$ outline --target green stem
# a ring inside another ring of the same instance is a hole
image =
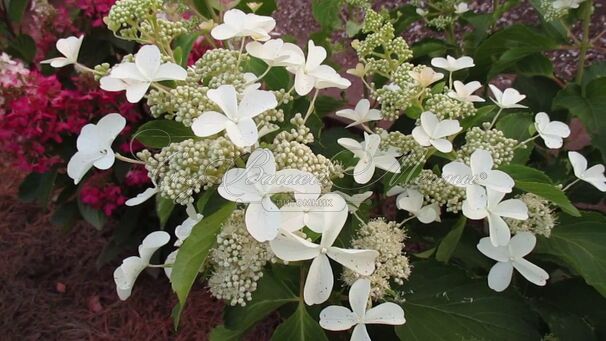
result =
[[[500,108],[499,110],[493,119],[490,125],[487,130],[489,130],[493,127],[500,115],[503,109],[504,108]]]
[[[592,0],[589,0],[584,4],[583,21],[582,25],[583,29],[583,35],[580,47],[579,55],[579,59],[577,71],[576,81],[579,85],[581,82],[583,77],[586,60],[587,51],[589,47],[590,36],[590,32],[591,16],[593,11],[593,7]]]
[[[260,81],[260,80],[268,74],[272,68],[271,66],[267,66],[269,67],[259,76],[258,77],[255,81],[256,82]]]
[[[563,188],[562,191],[564,192],[574,185],[574,184],[578,183],[581,179],[577,179],[575,180]]]
[[[245,45],[246,38],[244,37],[242,37],[240,49],[239,48],[239,53],[237,63],[237,69],[238,69],[240,65],[241,59]]]
[[[145,165],[145,162],[138,160],[132,159],[124,156],[118,153],[115,153],[115,158],[122,161],[129,163]]]
[[[315,102],[317,98],[319,91],[319,89],[315,89],[315,91],[311,102],[304,118],[304,123],[305,123],[313,111],[315,107]]]
[[[513,148],[515,150],[521,147],[527,143],[536,139],[540,135],[535,135],[521,142]]]

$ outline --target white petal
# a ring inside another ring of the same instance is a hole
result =
[[[357,324],[357,319],[354,313],[350,310],[345,307],[333,305],[325,308],[321,311],[319,325],[324,329],[334,331],[340,331],[347,330]]]
[[[306,225],[304,219],[306,213],[302,211],[302,207],[295,202],[283,205],[280,209],[281,213],[281,224],[280,228],[286,231],[291,232],[297,231],[301,229]],[[322,231],[318,231],[319,234]]]
[[[364,99],[360,99],[356,105],[355,109],[355,113],[356,111],[362,117],[366,116],[370,109],[370,103],[368,99],[362,98]]]
[[[314,87],[316,80],[315,78],[305,73],[305,71],[303,68],[299,68],[296,72],[295,77],[295,90],[300,96],[304,96],[308,94]]]
[[[547,272],[541,268],[523,258],[513,260],[513,267],[524,277],[529,281],[535,284],[540,286],[544,286],[549,276]]]
[[[172,269],[172,264],[173,265],[176,259],[179,249],[173,251],[167,256],[165,260],[164,265],[171,265],[171,266],[168,266],[164,267],[164,272],[169,281],[171,280]]]
[[[510,240],[511,234],[508,226],[506,222],[502,218],[495,214],[489,213],[487,217],[488,219],[490,239],[494,246],[503,246],[508,244]]]
[[[349,138],[339,138],[337,141],[338,144],[352,152],[359,158],[363,157],[364,155],[364,147],[357,141],[353,139]]]
[[[442,178],[447,182],[455,186],[460,187],[467,187],[472,179],[472,172],[470,167],[461,162],[454,161],[445,165],[442,170]]]
[[[327,57],[327,53],[325,49],[321,46],[316,46],[312,40],[308,40],[308,48],[306,64],[306,70],[312,70],[318,67]]]
[[[476,149],[470,157],[470,166],[472,170],[474,176],[482,178],[482,174],[486,174],[492,169],[494,164],[493,159],[491,155],[488,151],[481,149]]]
[[[184,68],[177,64],[173,63],[165,63],[160,65],[155,75],[154,76],[153,81],[177,80],[184,81],[187,77],[187,72]]]
[[[224,175],[221,184],[218,189],[219,194],[225,199],[239,203],[261,202],[262,196],[253,183],[249,183],[248,178],[248,170],[240,168],[235,168],[227,171]]]
[[[483,219],[487,217],[488,213],[485,208],[476,206],[479,204],[472,204],[469,199],[467,199],[463,201],[462,206],[462,212],[464,216],[470,219],[475,220],[479,220]]]
[[[67,166],[67,173],[69,177],[73,179],[75,184],[78,184],[84,176],[93,165],[95,161],[101,157],[98,153],[88,153],[76,152],[71,158]]]
[[[268,149],[261,148],[257,148],[254,152],[250,154],[246,164],[246,168],[250,174],[250,178],[254,178],[257,179],[261,176],[268,176],[276,174],[276,164],[274,156],[272,152]]]
[[[96,125],[99,131],[100,138],[104,140],[103,142],[111,145],[112,142],[125,127],[126,125],[126,119],[118,113],[112,113],[107,115],[100,119]]]
[[[599,190],[603,192],[606,191],[606,176],[604,175],[605,169],[604,165],[598,164],[591,167],[585,171],[582,175],[582,179],[587,182],[591,184]]]
[[[167,232],[163,231],[156,231],[147,235],[142,242],[138,249],[141,258],[147,265],[152,256],[158,249],[167,244],[170,240],[170,236]]]
[[[457,120],[445,120],[440,122],[439,122],[433,132],[432,137],[438,139],[436,138],[441,138],[453,135],[461,131],[462,128]]]
[[[488,284],[490,288],[498,292],[504,291],[510,284],[513,272],[513,266],[511,262],[497,262],[491,269],[488,275]]]
[[[353,125],[354,124],[360,123],[358,121],[360,118],[357,112],[351,109],[342,109],[344,110],[340,110],[335,113],[337,116],[346,118],[350,120],[354,121]]]
[[[435,137],[434,132],[438,126],[439,122],[438,118],[437,117],[434,113],[430,112],[423,112],[420,117],[421,125],[421,126],[426,133],[431,137]]]
[[[509,199],[499,203],[496,208],[491,209],[492,213],[493,213],[502,217],[506,217],[520,220],[524,220],[528,219],[528,209],[526,205],[522,200],[518,199]]]
[[[548,135],[543,133],[543,134],[539,133],[539,134],[543,140],[546,146],[547,147],[551,149],[557,149],[561,148],[563,144],[563,140],[562,138],[558,136]]]
[[[399,195],[396,200],[396,204],[397,208],[416,214],[420,210],[423,205],[424,196],[418,191],[414,189],[409,189]]]
[[[161,64],[161,55],[160,51],[158,47],[154,45],[146,45],[141,47],[135,56],[135,63],[138,69],[143,76],[149,81],[155,80],[155,77]]]
[[[132,82],[127,85],[126,90],[126,94],[127,100],[131,103],[138,103],[145,95],[150,86],[150,82]]]
[[[552,121],[554,122],[550,122],[544,129],[543,132],[546,134],[556,136],[563,138],[569,137],[570,133],[570,128],[565,123],[557,121]]]
[[[581,178],[583,174],[587,169],[587,161],[585,157],[579,153],[572,151],[568,151],[568,156],[574,171],[574,173],[577,178]]]
[[[312,262],[309,269],[304,288],[304,300],[307,305],[319,304],[325,302],[331,294],[334,283],[333,273],[328,258],[323,254],[319,254]]]
[[[364,276],[369,276],[375,269],[375,260],[379,253],[374,250],[343,249],[335,247],[329,247],[327,253],[327,255],[332,259],[344,266]]]
[[[249,204],[245,216],[245,221],[247,229],[253,238],[260,242],[263,242],[275,239],[278,234],[280,223],[280,209],[273,203],[269,197],[265,197],[261,203],[254,202]]]
[[[366,278],[360,278],[355,281],[352,285],[349,292],[349,302],[353,312],[361,319],[363,319],[365,315],[370,295],[371,285],[370,280]]]
[[[70,63],[76,63],[79,53],[80,48],[83,41],[84,36],[80,36],[79,38],[72,36],[70,37],[57,40],[56,46],[57,50],[63,54]]]
[[[536,244],[536,238],[534,234],[528,231],[524,231],[518,233],[512,237],[508,246],[510,254],[516,257],[523,257],[530,253],[534,248]]]
[[[225,40],[230,39],[234,37],[238,34],[238,31],[233,27],[224,23],[217,26],[213,28],[211,32],[211,36],[215,39],[220,40]]]
[[[365,324],[378,324],[397,325],[401,325],[406,322],[403,309],[398,305],[394,303],[390,302],[386,302],[374,307],[367,311],[364,321]]]
[[[100,79],[100,88],[107,91],[121,91],[126,90],[127,85],[123,80],[115,78],[109,76],[105,76]]]
[[[306,225],[315,232],[321,233],[332,226],[343,226],[347,220],[348,214],[348,207],[344,199],[336,193],[328,193],[317,199],[317,205],[311,208],[307,216],[308,217]]]
[[[396,173],[400,173],[400,164],[396,158],[392,156],[388,155],[382,155],[380,156],[375,156],[373,159],[374,162],[376,167],[386,171],[389,172]]]
[[[444,58],[438,57],[434,57],[436,58],[432,58],[431,63],[432,66],[443,69],[447,69],[448,67],[448,63],[446,59]]]
[[[493,190],[503,193],[510,193],[515,183],[513,179],[506,173],[502,171],[498,170],[492,170],[484,174],[485,176],[474,174],[477,183]]]
[[[258,138],[258,129],[255,122],[252,118],[244,118],[239,120],[237,124],[231,121],[227,121],[225,126],[226,128],[227,135],[233,143],[237,146],[242,148],[252,146],[257,142]]]
[[[216,89],[212,89],[207,92],[207,97],[212,101],[217,104],[226,115],[231,119],[235,119],[238,115],[238,102],[236,89],[231,85],[222,85]]]
[[[483,237],[477,245],[477,249],[483,254],[488,257],[494,260],[501,262],[509,262],[510,254],[507,247],[503,246],[494,246],[491,242],[489,237]]]
[[[238,112],[238,117],[242,118],[246,117],[251,118],[255,117],[264,112],[277,106],[277,101],[275,96],[272,92],[259,90],[253,90],[245,93],[245,94],[239,105]]]
[[[419,210],[417,214],[416,213],[417,218],[421,223],[428,224],[438,220],[439,218],[439,208],[435,205],[428,205]]]
[[[228,118],[224,115],[220,113],[212,111],[208,111],[201,114],[199,117],[195,118],[191,126],[193,131],[196,136],[204,137],[213,135],[225,129]]]
[[[269,242],[272,250],[277,257],[285,261],[297,261],[306,260],[314,258],[320,254],[320,248],[318,245],[306,240],[291,233],[282,231],[277,237]]]
[[[354,328],[350,341],[371,341],[371,339],[364,324],[357,324]]]
[[[375,164],[373,160],[360,160],[354,168],[353,173],[354,180],[359,184],[365,184],[369,182],[372,178],[375,172]]]
[[[143,192],[138,194],[134,197],[127,200],[125,203],[128,206],[136,206],[146,201],[157,193],[158,193],[158,188],[154,187],[150,188],[148,188]]]
[[[115,78],[123,80],[128,83],[133,82],[150,82],[140,71],[137,67],[135,63],[129,62],[124,62],[117,65],[112,68],[109,77]]]
[[[439,151],[443,153],[448,153],[452,151],[453,147],[452,148],[452,144],[449,140],[443,139],[431,139],[430,142],[432,146],[433,146]]]

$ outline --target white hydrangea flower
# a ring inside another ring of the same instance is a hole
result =
[[[78,184],[91,167],[95,167],[102,170],[109,169],[114,163],[115,159],[115,155],[111,147],[114,140],[126,125],[126,119],[116,112],[102,117],[97,124],[88,124],[83,127],[77,139],[77,151],[70,159],[67,166],[67,173],[69,177],[73,179],[75,184]]]
[[[358,273],[365,276],[372,274],[375,269],[375,260],[380,254],[374,250],[343,249],[333,246],[344,225],[335,223],[326,223],[327,228],[323,231],[320,244],[316,244],[284,230],[274,239],[270,241],[271,249],[277,257],[285,261],[300,261],[313,259],[304,285],[304,300],[307,305],[319,304],[325,302],[330,296],[334,283],[333,271],[330,264],[329,258]]]
[[[350,213],[354,213],[360,208],[361,204],[373,195],[373,191],[367,191],[363,193],[351,195],[338,191],[334,191],[346,200],[348,207],[348,209]]]
[[[588,164],[586,158],[578,152],[570,151],[569,150],[568,155],[569,159],[573,168],[574,173],[577,178],[581,180],[589,183],[595,187],[602,192],[606,192],[606,177],[604,173],[605,169],[604,165],[600,164],[595,165],[587,169]]]
[[[554,0],[552,4],[553,8],[557,10],[575,9],[579,7],[580,5],[584,0]]]
[[[455,13],[458,14],[462,14],[467,12],[470,10],[468,4],[464,2],[459,3],[454,5]]]
[[[260,41],[266,41],[270,39],[269,32],[275,28],[276,24],[275,20],[271,17],[267,16],[262,16],[251,13],[245,13],[238,9],[231,9],[226,11],[223,18],[223,23],[213,28],[211,32],[212,37],[218,40],[225,40],[237,37],[250,37],[255,40]]]
[[[527,97],[524,95],[520,94],[518,90],[511,88],[506,88],[503,92],[495,86],[491,84],[488,84],[495,98],[490,98],[494,103],[502,109],[521,108],[526,108],[528,107],[517,103],[518,103]]]
[[[524,231],[517,234],[504,246],[494,246],[488,237],[481,239],[477,246],[478,250],[488,257],[497,261],[488,274],[488,284],[490,288],[498,292],[505,290],[510,284],[514,267],[524,277],[529,281],[540,286],[544,286],[549,278],[549,274],[541,268],[523,258],[533,250],[536,244],[536,238],[532,233]]]
[[[239,101],[237,91],[233,85],[221,85],[219,88],[208,90],[207,94],[208,98],[220,107],[223,113],[212,111],[204,112],[194,120],[191,127],[195,135],[202,137],[210,136],[225,130],[230,140],[238,147],[248,147],[256,144],[259,137],[258,128],[253,118],[268,110],[277,107],[277,102],[276,97],[272,92],[260,90],[248,90],[243,94],[243,98]]]
[[[442,170],[442,178],[447,182],[455,186],[466,188],[466,193],[467,197],[478,198],[483,192],[482,186],[495,191],[503,193],[510,193],[515,183],[513,179],[506,173],[502,171],[492,169],[494,164],[491,154],[487,150],[477,149],[471,154],[469,166],[459,161],[454,161],[445,165]]]
[[[56,49],[65,57],[58,57],[45,60],[40,63],[50,64],[53,68],[60,68],[72,64],[77,64],[77,61],[79,53],[84,36],[82,35],[79,37],[71,36],[66,38],[60,39],[56,42]]]
[[[454,81],[454,91],[450,91],[448,94],[449,97],[457,99],[464,102],[484,102],[485,100],[479,96],[472,94],[482,87],[481,83],[477,81],[473,81],[469,83],[465,84],[459,81]]]
[[[336,193],[328,193],[321,196],[319,192],[317,193],[294,193],[296,201],[284,205],[280,208],[281,214],[281,228],[292,233],[299,230],[305,226],[317,233],[321,233],[328,228],[327,224],[344,224],[348,216],[348,206],[344,199]]]
[[[295,89],[297,93],[302,96],[307,95],[313,88],[320,89],[335,87],[341,89],[346,89],[351,85],[350,81],[340,75],[331,67],[321,63],[326,59],[327,53],[323,47],[315,45],[313,41],[309,40],[308,44],[307,59],[303,55],[299,55],[305,59],[305,63],[299,66],[293,67],[287,67],[287,70],[295,75]]]
[[[272,152],[266,149],[258,148],[250,155],[245,168],[233,168],[226,172],[218,189],[219,194],[226,199],[235,202],[248,204],[245,216],[246,227],[252,237],[261,242],[271,240],[275,238],[281,225],[281,211],[271,199],[272,194],[286,191],[304,193],[320,193],[320,184],[313,174],[293,169],[287,169],[276,171],[276,163]]]
[[[440,222],[440,209],[437,203],[423,206],[424,200],[424,195],[415,189],[409,188],[404,191],[405,192],[400,193],[396,199],[396,205],[398,209],[406,210],[417,218],[422,224],[428,224],[436,221]]]
[[[462,208],[463,213],[468,219],[479,220],[486,218],[488,220],[490,240],[494,246],[500,246],[505,245],[509,242],[511,235],[510,229],[503,217],[520,220],[524,220],[528,219],[528,209],[525,203],[519,199],[514,199],[502,200],[506,194],[488,189],[483,189],[472,196],[463,201]]]
[[[202,214],[196,212],[195,208],[192,204],[188,204],[186,210],[188,217],[180,225],[176,226],[174,232],[177,238],[177,242],[176,240],[173,246],[180,247],[183,243],[190,235],[194,226],[198,224],[204,217]]]
[[[570,134],[570,128],[565,123],[558,121],[551,121],[548,115],[544,112],[540,112],[536,114],[534,124],[538,134],[544,141],[546,146],[551,149],[558,149],[562,147],[563,143],[563,138],[567,138]]]
[[[435,67],[443,69],[450,72],[454,72],[460,70],[473,67],[475,66],[474,62],[472,58],[468,56],[463,56],[459,58],[455,58],[449,55],[448,54],[446,58],[436,57],[431,60],[431,65]]]
[[[436,72],[430,67],[424,67],[419,71],[409,71],[409,75],[423,88],[425,88],[434,83],[444,78],[444,74]]]
[[[155,231],[146,237],[138,248],[139,256],[132,256],[124,259],[121,265],[115,270],[113,275],[116,285],[118,295],[121,300],[125,300],[131,295],[132,289],[137,278],[144,269],[150,265],[150,260],[153,254],[160,248],[168,243],[170,239],[170,235],[166,232],[162,231]]]
[[[340,145],[354,153],[359,160],[354,169],[354,179],[357,183],[362,184],[368,183],[374,174],[375,168],[379,168],[389,172],[396,173],[400,173],[400,165],[397,158],[400,154],[393,150],[381,151],[379,147],[381,139],[379,135],[364,133],[365,141],[361,143],[351,138],[341,138],[337,140]]]
[[[420,119],[420,126],[415,127],[412,132],[413,138],[422,146],[432,146],[441,152],[448,153],[452,151],[452,144],[446,137],[453,135],[461,131],[462,128],[457,120],[451,120],[449,119],[440,121],[434,113],[430,112],[422,112]]]
[[[121,91],[126,90],[127,100],[132,103],[137,103],[144,97],[152,83],[169,80],[185,80],[187,76],[187,71],[179,65],[174,63],[162,63],[160,49],[154,45],[146,45],[141,47],[135,56],[135,62],[126,62],[118,65],[113,68],[108,76],[101,78],[100,85],[103,90],[110,91]]]
[[[286,66],[297,66],[302,65],[305,61],[301,48],[294,44],[290,43],[286,43],[281,39],[273,39],[262,43],[256,41],[250,42],[246,45],[246,51],[252,56],[262,60],[271,67]]]
[[[390,302],[386,302],[367,310],[371,288],[369,279],[361,278],[356,281],[351,287],[349,293],[349,302],[352,310],[342,306],[331,305],[323,309],[320,314],[320,326],[326,330],[337,331],[347,330],[354,327],[350,341],[366,341],[371,340],[365,325],[370,324],[402,325],[406,322],[403,309],[397,304]]]
[[[347,128],[357,125],[365,123],[370,121],[374,121],[381,120],[382,118],[380,110],[376,109],[370,109],[370,103],[368,99],[362,99],[356,104],[355,109],[345,109],[337,111],[335,115],[355,121],[347,126]]]

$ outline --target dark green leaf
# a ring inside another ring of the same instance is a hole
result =
[[[188,58],[191,51],[194,43],[200,35],[199,33],[194,33],[192,34],[184,34],[179,36],[175,39],[173,43],[175,47],[175,49],[180,48],[181,53],[180,60],[176,61],[180,64],[185,67],[187,64]]]
[[[312,0],[312,14],[314,18],[320,25],[324,30],[330,30],[334,28],[340,24],[340,20],[339,15],[341,11],[341,0]]]
[[[15,23],[20,23],[23,16],[25,12],[27,6],[28,0],[9,0],[8,3],[8,16],[11,21]]]
[[[35,202],[43,206],[47,206],[52,192],[57,175],[56,171],[51,171],[46,173],[32,173],[27,176],[19,186],[19,198],[21,201],[30,203]]]
[[[498,168],[507,173],[513,178],[518,181],[533,182],[552,184],[552,180],[543,172],[541,171],[527,166],[515,164],[511,164],[509,165],[504,165]]]
[[[79,212],[78,205],[72,201],[62,204],[56,208],[50,220],[53,224],[61,227],[62,229],[67,230],[71,228],[79,218]]]
[[[22,34],[10,41],[7,50],[7,52],[16,57],[20,58],[27,63],[32,63],[36,53],[36,44],[32,37],[28,35]]]
[[[526,192],[533,193],[550,201],[558,206],[565,212],[571,215],[576,216],[580,216],[580,213],[576,207],[574,207],[566,195],[562,190],[555,186],[551,184],[542,183],[527,181],[519,181],[514,178],[516,187]]]
[[[436,253],[436,259],[441,262],[448,263],[456,248],[462,235],[467,219],[462,215],[455,224],[450,232],[443,238],[438,247]]]
[[[80,213],[85,220],[86,221],[93,226],[98,230],[101,230],[107,221],[107,216],[101,210],[95,209],[90,206],[83,203],[78,199],[77,202]]]
[[[209,336],[209,341],[233,341],[240,340],[244,331],[234,330],[227,329],[224,325],[219,325],[212,330]]]
[[[538,76],[553,77],[553,66],[551,62],[545,55],[537,53],[524,58],[520,62],[516,64],[517,73],[521,74],[525,76]]]
[[[156,212],[158,216],[160,223],[160,228],[164,228],[174,208],[175,204],[172,199],[166,198],[160,195],[156,195]]]
[[[190,128],[178,122],[171,120],[153,120],[142,125],[133,136],[135,138],[147,147],[154,148],[161,148],[173,143],[180,142],[188,139],[195,138],[195,136]]]
[[[211,248],[216,242],[216,238],[221,228],[223,223],[232,213],[235,208],[235,203],[229,202],[213,214],[204,218],[197,224],[193,228],[190,236],[185,240],[178,253],[172,269],[171,280],[173,289],[178,297],[180,305],[180,310],[175,316],[180,316],[188,295],[199,272],[206,259]]]
[[[272,90],[289,89],[290,87],[290,76],[284,67],[274,67],[263,77],[263,81],[267,84],[268,88]],[[259,59],[255,58],[251,58],[247,64],[246,69],[250,71],[259,77],[267,70],[268,65]]]
[[[316,320],[310,316],[304,303],[300,302],[297,309],[290,317],[277,327],[272,336],[271,341],[305,341],[312,340],[317,341],[328,340],[323,330]]]

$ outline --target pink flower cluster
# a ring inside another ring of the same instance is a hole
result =
[[[120,186],[112,183],[108,183],[101,185],[93,184],[93,181],[88,181],[82,188],[80,192],[80,198],[81,202],[95,209],[100,210],[107,216],[112,216],[118,208],[122,206],[128,198],[122,194],[122,190]]]
[[[104,26],[103,18],[108,15],[109,11],[116,1],[117,0],[70,0],[66,2],[67,6],[72,5],[80,9],[84,15],[88,18],[92,27],[99,27]]]

